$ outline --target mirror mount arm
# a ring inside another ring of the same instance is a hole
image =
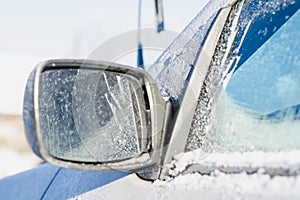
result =
[[[172,130],[172,126],[171,124],[173,116],[173,106],[170,100],[170,98],[162,98],[165,103],[164,107],[165,113],[164,111],[163,127],[161,136],[160,140],[161,142],[160,146],[161,146],[159,154],[159,157],[155,160],[158,160],[156,164],[146,168],[147,169],[139,170],[136,174],[137,176],[144,180],[153,181],[158,179],[162,171],[163,167],[163,158],[165,157],[167,146],[168,148],[170,136]]]

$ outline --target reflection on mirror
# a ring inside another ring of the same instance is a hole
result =
[[[53,68],[44,71],[41,75],[39,90],[39,113],[42,139],[45,147],[51,155],[57,158],[65,160],[85,162],[102,162],[115,161],[130,158],[140,154],[143,150],[141,144],[141,138],[142,132],[147,128],[142,124],[145,117],[145,105],[142,88],[139,82],[134,78],[125,74],[103,71],[96,69],[89,69]]]

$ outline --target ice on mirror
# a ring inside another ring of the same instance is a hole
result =
[[[129,158],[137,155],[141,153],[141,148],[139,144],[142,129],[141,124],[140,102],[138,102],[137,97],[141,92],[138,81],[125,75],[107,73],[102,71],[83,69],[54,69],[42,73],[40,84],[39,109],[43,139],[45,145],[50,154],[61,159],[88,162],[102,162]]]

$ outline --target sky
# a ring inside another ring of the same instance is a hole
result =
[[[21,114],[23,95],[27,77],[32,69],[41,61],[54,58],[85,58],[98,46],[104,42],[117,35],[128,31],[135,30],[137,26],[138,0],[122,0],[117,1],[97,0],[75,1],[67,0],[61,1],[57,0],[47,1],[30,0],[24,1],[17,0],[7,1],[0,0],[0,62],[2,71],[0,74],[0,91],[1,95],[0,104],[0,114]],[[198,1],[194,0],[185,1],[179,0],[163,0],[165,23],[165,28],[179,33],[196,15],[209,0]],[[155,26],[155,18],[154,1],[142,1],[142,28],[150,28]],[[134,65],[136,61],[134,57],[131,63],[126,63]],[[154,59],[147,60],[147,54],[146,59],[150,64]]]

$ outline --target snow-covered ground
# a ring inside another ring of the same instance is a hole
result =
[[[29,148],[25,138],[21,116],[5,115],[0,115],[0,128],[1,126],[0,135],[0,179],[23,171],[34,167],[38,165],[41,161],[41,160],[35,156]]]

